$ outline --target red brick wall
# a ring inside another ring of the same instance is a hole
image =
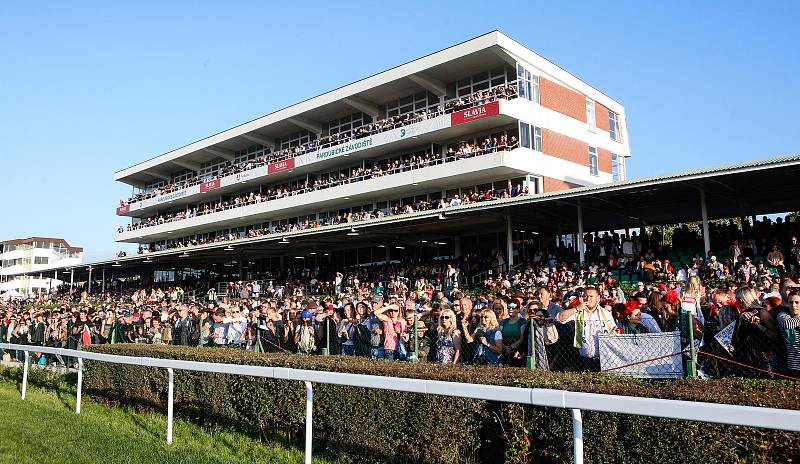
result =
[[[609,114],[609,109],[603,105],[595,101],[595,110],[596,128],[604,130],[608,132],[610,131]]]
[[[542,150],[545,154],[569,161],[584,166],[588,166],[588,143],[566,136],[545,128],[542,128]]]
[[[548,177],[544,176],[543,179],[543,185],[544,193],[547,193],[562,190],[574,188],[578,187],[582,187],[582,185],[569,182]]]
[[[598,148],[598,165],[599,171],[610,173],[612,172],[612,167],[611,152],[602,148]]]
[[[540,76],[540,101],[543,106],[576,119],[583,122],[587,122],[586,117],[586,99],[584,95],[569,89]],[[608,120],[605,124],[608,125]]]

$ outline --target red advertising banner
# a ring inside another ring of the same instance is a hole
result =
[[[489,103],[464,110],[462,110],[451,113],[451,126],[465,123],[491,116],[499,114],[499,101]]]
[[[123,215],[129,212],[129,205],[123,205],[125,206],[120,206],[116,208],[116,215]]]
[[[286,170],[293,169],[295,166],[295,161],[294,157],[289,159],[277,162],[271,163],[268,166],[268,174],[272,174]]]
[[[221,184],[221,180],[220,179],[216,179],[211,181],[205,182],[200,185],[200,192],[203,193],[219,188]]]

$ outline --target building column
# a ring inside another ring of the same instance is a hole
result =
[[[91,294],[92,286],[92,266],[89,266],[88,271],[89,269],[88,278],[88,286],[87,291],[90,295]]]
[[[102,293],[105,294],[106,288],[106,282],[105,267],[103,267],[102,272]]]
[[[704,245],[704,260],[708,258],[708,254],[711,249],[709,231],[709,227],[707,210],[706,199],[704,190],[700,189],[700,201],[702,221],[702,225]]]
[[[579,262],[581,266],[584,265],[585,259],[585,253],[583,241],[584,232],[583,227],[582,207],[579,202],[577,205],[577,212],[578,240],[576,240],[576,245],[578,249],[579,255]]]
[[[454,255],[457,259],[461,257],[461,236],[456,235],[458,236],[454,236]]]
[[[386,262],[388,263],[391,259],[391,251],[390,246],[392,246],[388,243],[387,243],[384,248],[385,252],[385,256],[384,257]]]
[[[506,230],[507,252],[507,260],[508,266],[509,272],[514,264],[513,257],[513,236],[511,215],[508,213],[504,216],[506,216]]]
[[[74,285],[74,269],[70,269],[70,293],[72,292]]]

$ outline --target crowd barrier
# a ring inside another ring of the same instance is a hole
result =
[[[572,411],[574,463],[583,464],[583,428],[581,410],[628,414],[673,419],[687,420],[800,432],[800,411],[757,407],[576,392],[562,390],[459,383],[451,382],[284,368],[122,356],[48,347],[0,343],[0,349],[21,351],[25,353],[21,391],[22,400],[26,398],[30,353],[45,353],[78,359],[76,413],[80,415],[83,377],[83,364],[85,360],[167,369],[169,379],[166,442],[172,444],[173,405],[174,401],[174,369],[204,372],[261,377],[279,380],[304,382],[307,394],[306,400],[305,463],[312,464],[313,383],[399,391],[403,392],[447,396],[567,409]]]

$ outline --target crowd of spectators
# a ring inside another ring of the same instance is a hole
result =
[[[224,163],[215,172],[207,173],[202,177],[194,176],[179,182],[173,182],[142,192],[137,193],[125,200],[120,200],[120,207],[161,195],[185,189],[198,184],[211,181],[269,164],[340,144],[432,118],[438,116],[480,105],[501,99],[514,99],[517,95],[517,84],[508,84],[474,92],[445,102],[444,106],[439,105],[415,112],[391,116],[371,122],[347,131],[335,132],[300,145],[273,152],[266,148],[256,158],[237,163],[233,162]]]
[[[498,137],[488,137],[479,143],[462,142],[454,147],[450,147],[444,159],[439,154],[428,152],[404,156],[397,159],[381,161],[370,167],[356,167],[347,173],[340,171],[337,176],[333,174],[321,176],[310,182],[305,181],[266,188],[258,192],[252,191],[213,203],[205,203],[200,206],[192,206],[187,209],[143,219],[141,221],[118,228],[118,232],[137,230],[194,217],[268,201],[276,200],[300,194],[363,181],[462,159],[514,149],[518,146],[518,141],[514,135],[509,140],[505,134]],[[484,196],[492,193],[480,192]]]
[[[681,331],[681,313],[692,326],[701,354],[701,369],[709,376],[739,375],[800,377],[800,299],[798,279],[800,252],[793,223],[764,220],[742,230],[725,224],[713,227],[717,242],[734,252],[741,240],[754,241],[753,256],[732,254],[723,261],[712,255],[674,264],[664,257],[676,251],[675,245],[665,247],[660,231],[638,234],[600,233],[585,236],[590,259],[582,267],[574,261],[575,253],[562,245],[526,256],[522,265],[509,269],[501,250],[486,256],[468,255],[456,260],[420,261],[352,268],[294,269],[267,281],[231,282],[221,295],[210,282],[194,282],[190,292],[178,285],[162,290],[158,287],[128,289],[115,285],[113,291],[101,295],[53,294],[51,309],[42,310],[45,300],[30,308],[19,304],[6,307],[0,337],[9,342],[71,347],[94,343],[141,343],[236,347],[252,351],[366,356],[377,359],[449,363],[523,365],[534,349],[538,369],[599,371],[598,337],[603,333],[638,334]],[[687,228],[678,228],[672,236],[681,245],[693,245],[699,236]],[[735,325],[729,343],[718,342],[714,336],[731,323]],[[752,271],[752,261],[766,264],[766,272]],[[644,265],[618,267],[623,257]],[[660,272],[648,267],[662,261]],[[531,328],[536,332],[535,343],[530,342]]]

